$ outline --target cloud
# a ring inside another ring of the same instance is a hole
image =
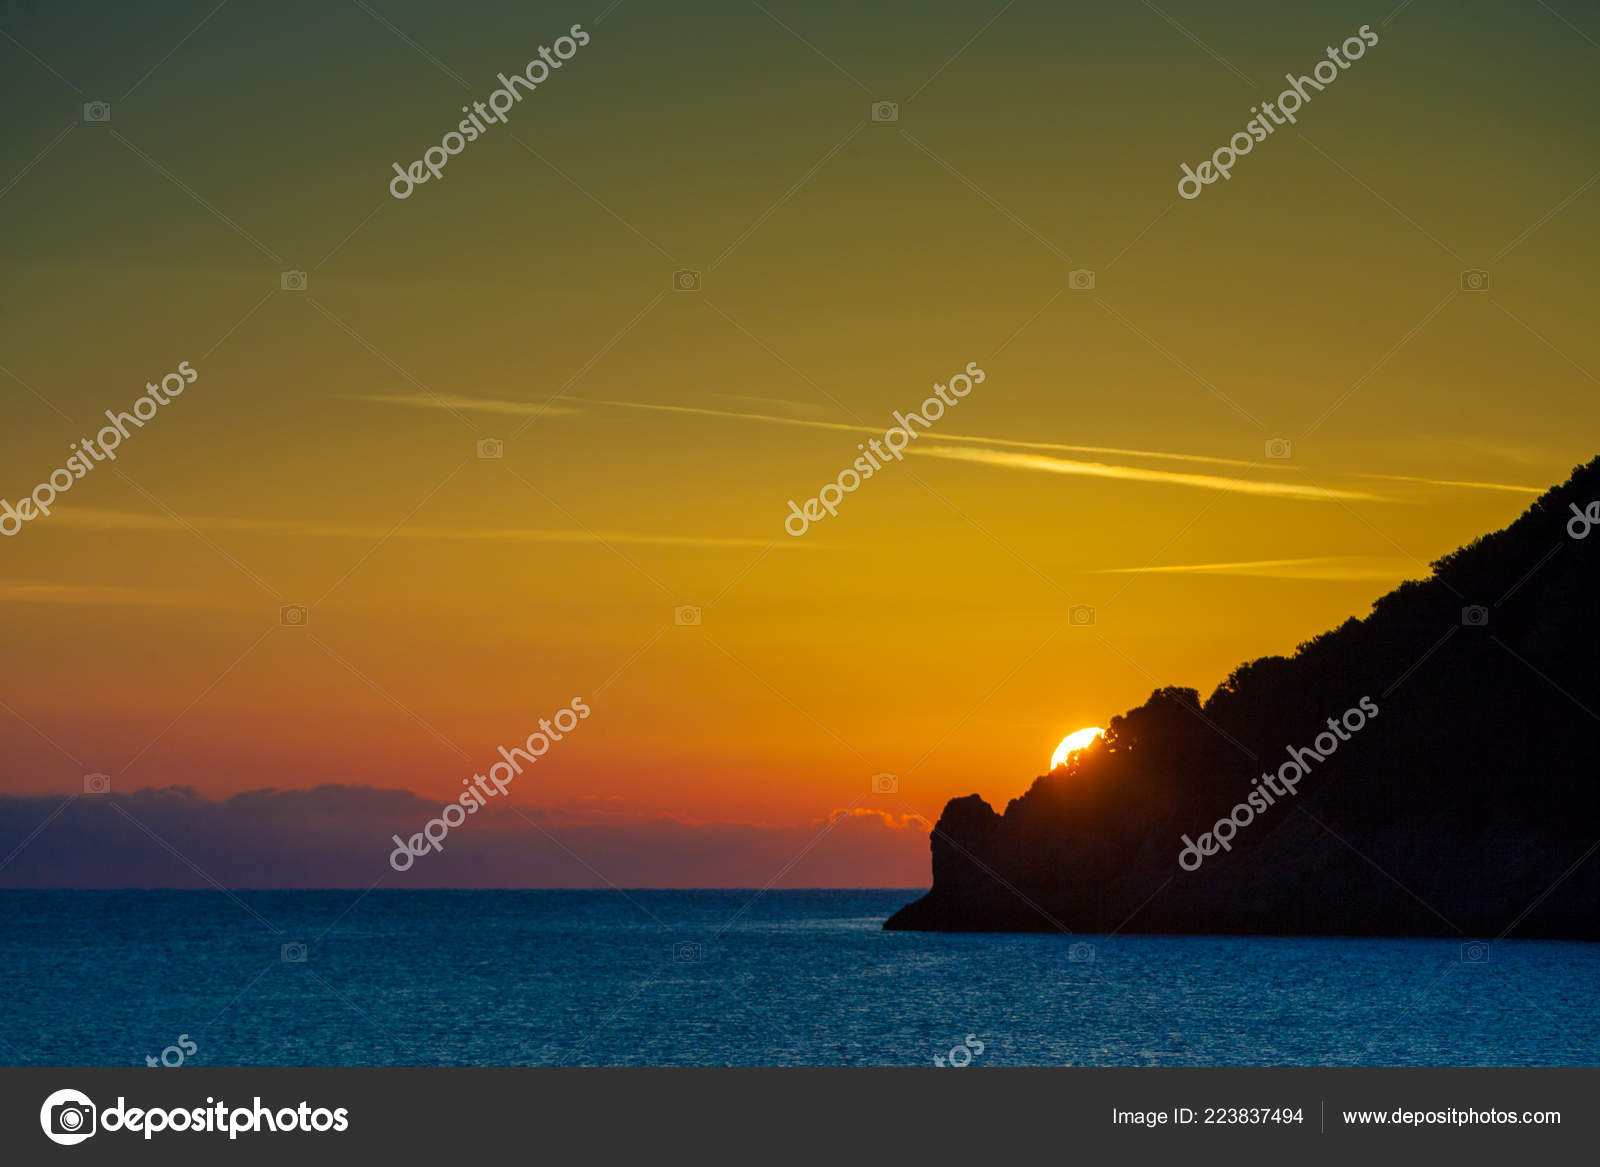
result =
[[[424,395],[396,394],[390,395],[374,394],[370,395],[347,395],[345,399],[423,409],[433,409],[451,412],[476,412],[510,416],[581,416],[583,411],[569,406],[443,394]]]
[[[96,508],[62,507],[52,517],[51,524],[99,530],[125,530],[182,533],[191,528],[202,531],[259,533],[372,540],[401,539],[551,543],[583,543],[680,547],[758,548],[773,546],[776,540],[744,537],[700,536],[632,532],[522,528],[448,528],[421,526],[386,527],[355,524],[320,523],[292,520],[191,516],[178,519],[163,515]],[[797,541],[787,539],[780,547],[797,547]]]
[[[1209,456],[1123,448],[1028,441],[959,434],[939,433],[940,440],[1010,448],[1103,454],[1230,466],[1245,468],[1257,465],[1249,461]],[[710,416],[783,425],[880,436],[891,426],[873,426],[689,406],[656,404],[599,399],[585,399],[586,404],[610,406],[620,408]],[[1277,469],[1271,463],[1264,468]]]
[[[1379,496],[1359,491],[1246,483],[1239,479],[1215,478],[1068,461],[1061,464],[1083,469],[1056,468],[975,456],[964,460],[1018,468],[1051,469],[1055,472],[1177,484],[1291,498],[1383,500]],[[1090,454],[1282,472],[1292,468],[1279,463],[1145,449],[1033,441],[941,432],[937,440],[994,449]],[[694,406],[585,398],[584,404],[627,409],[716,417],[780,425],[880,436],[887,427],[817,420],[808,416],[791,416]],[[423,408],[538,415],[544,408],[535,404],[458,396],[370,395],[354,399]],[[1351,472],[1351,477],[1459,488],[1493,490],[1538,495],[1545,488],[1499,483],[1384,474]],[[795,415],[818,413],[819,406],[773,398],[732,394],[716,394],[725,399],[768,403]],[[575,416],[583,411],[553,406],[551,411]]]
[[[1154,566],[1139,568],[1114,568],[1100,569],[1090,574],[1206,574],[1263,578],[1341,581],[1395,581],[1416,574],[1418,565],[1411,560],[1376,557],[1347,556],[1298,558]]]
[[[775,407],[794,417],[803,418],[813,418],[824,411],[824,407],[814,402],[799,402],[788,399],[727,393],[715,393],[711,395],[724,400],[739,402],[754,402]]]
[[[408,838],[442,807],[409,791],[326,784],[312,789],[251,791],[217,802],[180,787],[72,798],[0,796],[0,858],[0,887],[367,888],[382,876],[382,888],[455,887],[484,888],[763,887],[782,871],[776,887],[926,887],[928,880],[928,824],[916,815],[897,817],[853,807],[834,811],[818,821],[781,826],[729,822],[689,823],[667,818],[615,820],[541,809],[488,807],[450,833],[441,852],[431,852],[402,874],[388,866],[395,833]]]
[[[1493,490],[1534,495],[1542,494],[1549,488],[1476,481],[1450,480],[1411,476],[1371,473],[1351,472],[1350,476],[1354,477],[1402,482],[1408,482],[1442,486]]]
[[[1103,464],[992,450],[913,444],[907,451],[919,455],[1022,470],[1184,486],[1239,493],[1314,501],[1352,500],[1383,501],[1380,497],[1369,493],[1290,483],[1267,482],[1230,477]]]

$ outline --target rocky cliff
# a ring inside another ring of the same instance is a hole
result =
[[[1305,643],[1290,657],[1267,657],[1240,667],[1203,702],[1193,689],[1166,688],[1112,722],[1106,735],[997,814],[976,795],[950,801],[931,835],[933,888],[890,918],[885,928],[916,930],[1315,934],[1600,939],[1600,524],[1600,458],[1540,498],[1518,521],[1437,561],[1429,579],[1402,585],[1376,602],[1371,613]]]

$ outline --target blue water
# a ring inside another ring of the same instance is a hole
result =
[[[0,892],[0,1063],[142,1065],[146,1056],[220,1065],[931,1065],[935,1056],[986,1065],[1407,1064],[1496,1065],[1600,1065],[1600,944],[1505,941],[1488,946],[1484,962],[1465,960],[1458,941],[883,933],[882,920],[916,892],[873,890],[753,893],[732,891],[556,892]],[[283,945],[305,944],[305,961],[284,961]]]

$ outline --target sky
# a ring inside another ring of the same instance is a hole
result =
[[[195,381],[0,548],[0,794],[62,799],[102,772],[115,793],[179,786],[212,801],[267,787],[371,786],[443,801],[577,697],[593,711],[502,798],[538,820],[626,830],[628,882],[759,882],[831,822],[876,822],[893,865],[811,864],[808,883],[926,879],[926,827],[949,798],[976,792],[998,805],[1024,792],[1066,732],[1105,722],[1168,683],[1209,691],[1243,660],[1291,651],[1464,542],[1507,523],[1595,451],[1600,340],[1592,328],[1600,15],[1588,4],[978,3],[483,4],[289,3],[0,4],[0,233],[6,313],[0,320],[0,499],[23,499],[117,411],[187,361]],[[1365,25],[1379,42],[1193,200],[1177,185],[1284,88]],[[890,464],[796,538],[783,519],[969,363],[985,375]],[[404,200],[388,182],[575,23],[589,42]],[[758,859],[683,868],[675,830],[711,825],[755,833]]]

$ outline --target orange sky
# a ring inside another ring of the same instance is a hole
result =
[[[1151,12],[1009,12],[962,51],[982,23],[961,6],[865,17],[829,6],[689,16],[630,5],[591,28],[594,40],[504,126],[454,157],[445,178],[396,203],[385,180],[572,17],[503,4],[466,26],[419,9],[388,14],[437,64],[353,7],[318,16],[318,51],[286,74],[282,56],[310,34],[251,13],[221,15],[141,82],[180,29],[88,29],[43,13],[0,50],[10,114],[0,159],[8,312],[0,325],[0,498],[20,499],[151,380],[190,360],[199,380],[37,521],[0,543],[1,791],[74,792],[86,771],[111,772],[118,789],[178,783],[218,796],[253,787],[355,782],[445,796],[577,695],[595,711],[516,797],[538,807],[794,826],[852,805],[934,817],[949,796],[1021,794],[1066,731],[1104,723],[1165,683],[1210,689],[1243,659],[1290,651],[1463,542],[1507,522],[1593,450],[1600,350],[1588,309],[1595,255],[1591,50],[1563,28],[1471,6],[1454,24],[1418,9],[1383,27],[1381,44],[1304,113],[1300,136],[1272,141],[1194,203],[1175,197],[1179,161],[1198,159],[1246,119],[1258,92]],[[1185,11],[1178,17],[1263,87],[1372,17],[1333,4],[1311,14]],[[988,375],[911,448],[799,539],[782,529],[789,499],[805,500],[968,361]],[[1507,77],[1496,60],[1539,53],[1547,68]],[[90,98],[112,101],[109,124],[80,121]],[[1488,290],[1463,290],[1462,270],[1489,268]],[[898,122],[870,120],[877,99],[899,102]],[[897,795],[871,794],[877,772],[899,775]],[[283,291],[283,270],[309,272],[306,291]],[[280,623],[285,605],[309,609],[304,627]]]

